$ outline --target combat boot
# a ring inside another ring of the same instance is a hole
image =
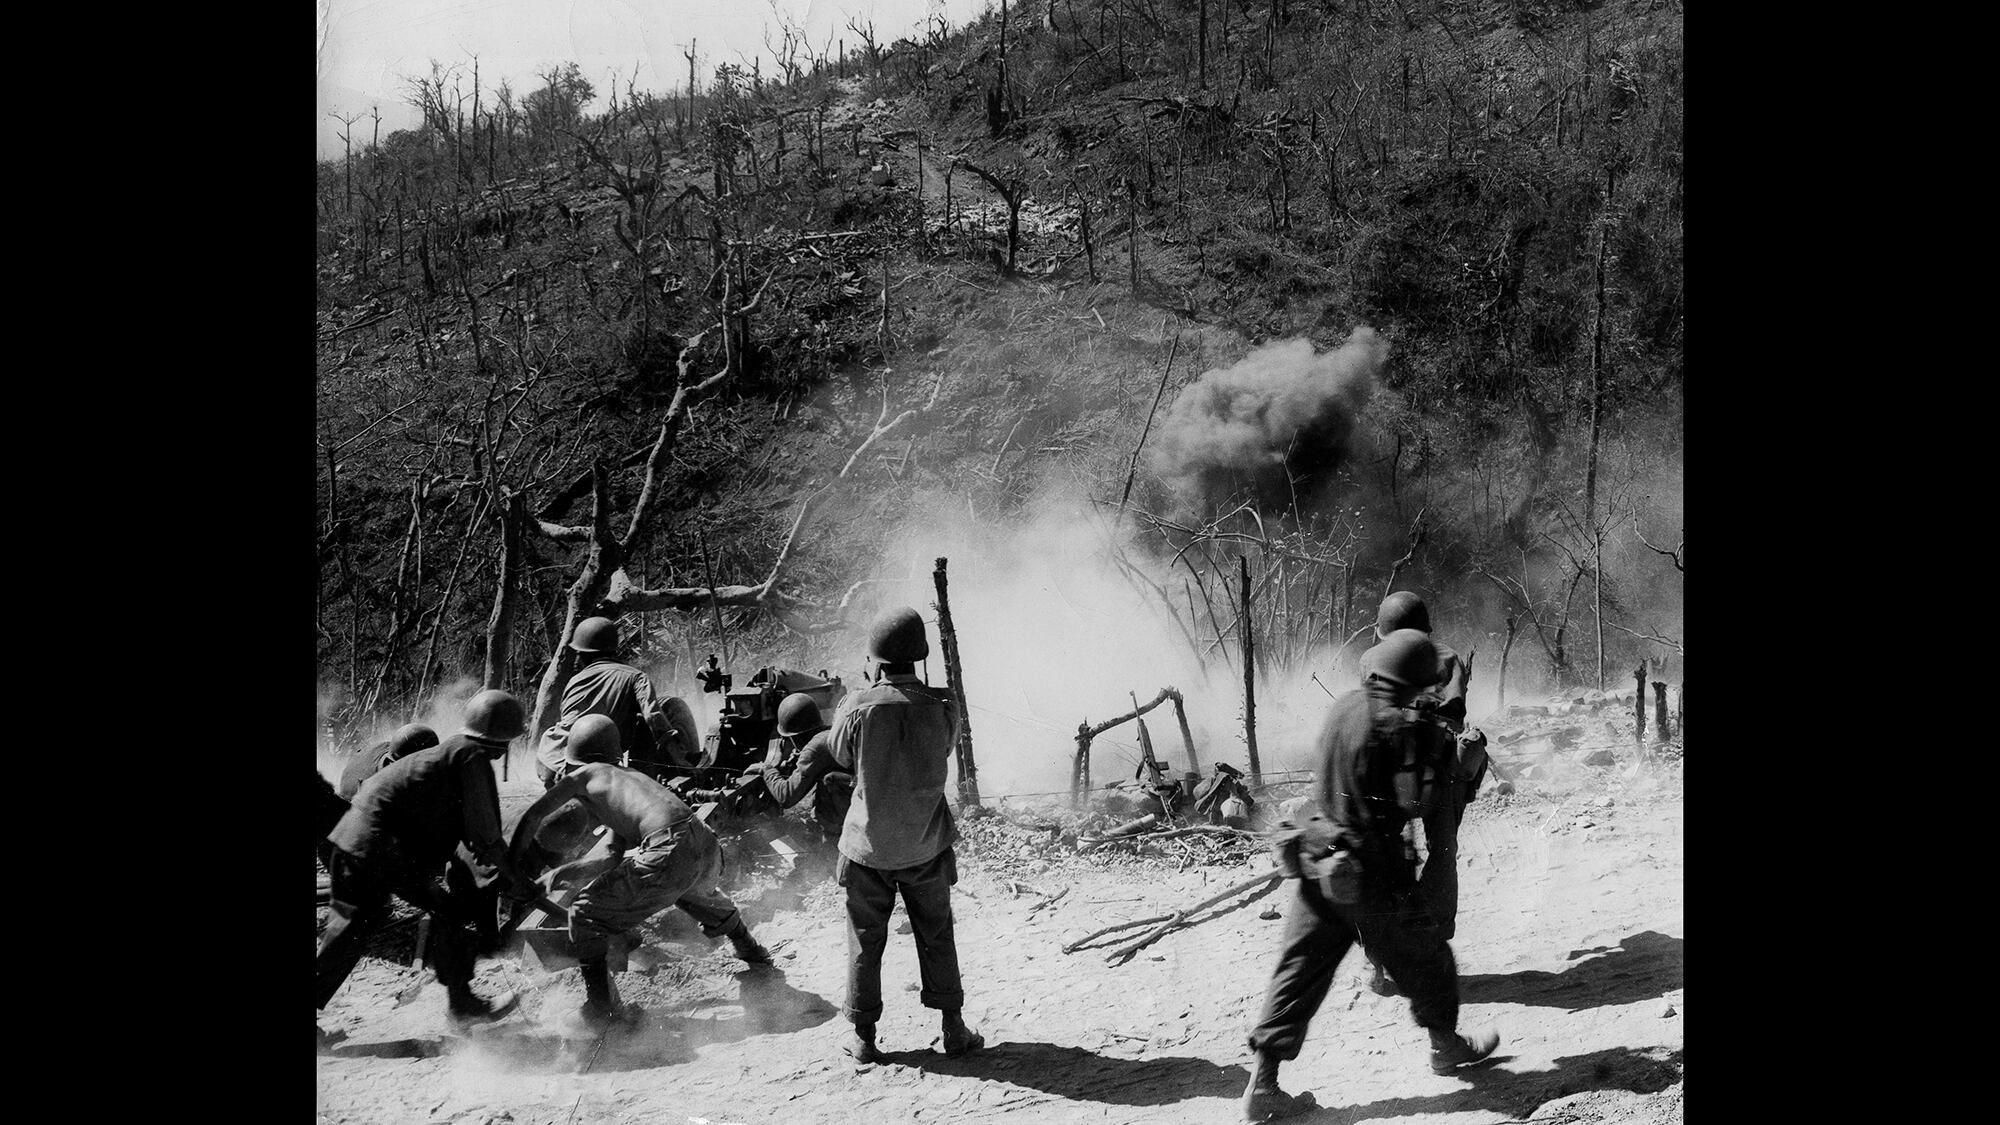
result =
[[[942,1046],[946,1055],[955,1057],[984,1047],[984,1036],[970,1028],[964,1023],[960,1010],[950,1009],[943,1012],[942,1021]]]
[[[881,1062],[882,1057],[875,1044],[876,1027],[873,1023],[865,1024],[857,1023],[852,1025],[852,1033],[842,1046],[842,1050],[856,1062],[864,1064]]]
[[[519,993],[510,990],[491,1000],[484,999],[474,994],[468,984],[448,988],[448,1018],[454,1024],[461,1025],[496,1021],[510,1013],[519,1003]]]
[[[1278,1058],[1261,1052],[1256,1055],[1256,1065],[1241,1098],[1243,1120],[1251,1125],[1297,1115],[1318,1108],[1315,1096],[1309,1092],[1296,1095],[1284,1093],[1278,1083]]]
[[[1500,1039],[1496,1032],[1486,1030],[1470,1036],[1453,1031],[1430,1030],[1431,1043],[1430,1062],[1434,1074],[1449,1074],[1461,1067],[1480,1062],[1492,1055],[1499,1045]]]
[[[771,953],[752,936],[747,926],[739,919],[735,928],[727,934],[737,956],[746,963],[754,965],[770,965],[773,961]]]
[[[618,1003],[612,994],[607,957],[598,957],[581,961],[579,966],[585,987],[586,999],[579,1012],[584,1025],[593,1031],[601,1032],[630,1028],[639,1021],[639,1010]]]
[[[1366,985],[1371,991],[1380,996],[1389,997],[1400,995],[1400,990],[1379,964],[1369,959]]]

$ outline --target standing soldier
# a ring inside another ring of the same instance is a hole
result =
[[[474,964],[471,910],[463,897],[442,891],[436,883],[462,841],[481,862],[496,865],[516,893],[534,894],[538,887],[512,862],[501,834],[497,791],[491,764],[526,727],[522,703],[504,691],[486,690],[467,704],[462,731],[435,747],[410,754],[384,768],[357,792],[354,803],[331,832],[331,917],[316,954],[317,1007],[323,1009],[357,964],[367,939],[385,918],[391,893],[432,916],[428,956],[438,979],[446,988],[453,1022],[498,1019],[519,999],[510,992],[494,1002],[478,997],[470,988]]]
[[[1341,960],[1358,938],[1378,957],[1407,994],[1415,1021],[1430,1033],[1432,1071],[1443,1074],[1491,1056],[1499,1037],[1490,1031],[1471,1038],[1458,1032],[1459,986],[1453,953],[1417,896],[1414,856],[1402,834],[1407,821],[1424,814],[1439,794],[1423,784],[1428,765],[1446,750],[1450,736],[1438,726],[1413,719],[1407,709],[1415,692],[1436,681],[1437,649],[1423,632],[1405,629],[1391,633],[1377,648],[1374,668],[1362,687],[1336,698],[1318,735],[1317,803],[1324,831],[1300,840],[1298,888],[1261,1016],[1248,1041],[1257,1063],[1242,1100],[1246,1121],[1260,1122],[1313,1109],[1312,1095],[1285,1095],[1278,1083],[1279,1065],[1298,1056],[1309,1023],[1324,999]]]
[[[565,743],[574,724],[586,714],[606,715],[618,729],[621,745],[634,760],[650,762],[665,755],[655,748],[665,740],[656,737],[656,728],[665,726],[659,701],[646,674],[619,659],[619,631],[616,622],[604,617],[592,617],[576,625],[570,644],[580,665],[564,689],[560,721],[542,733],[537,752],[537,773],[545,788],[553,785],[565,765]]]
[[[610,937],[630,930],[667,908],[677,906],[699,922],[706,937],[728,936],[739,958],[751,964],[770,964],[770,954],[754,939],[734,903],[715,888],[722,873],[722,854],[715,834],[674,794],[649,775],[616,764],[621,755],[618,729],[608,716],[583,715],[569,731],[565,749],[568,768],[520,817],[510,849],[516,863],[525,855],[542,820],[566,802],[576,800],[613,832],[610,857],[569,863],[549,874],[550,881],[585,882],[571,909],[571,949],[579,959],[587,994],[582,1016],[591,1027],[629,1026],[639,1018],[636,1010],[619,1008],[610,991],[608,960]]]
[[[922,1005],[941,1011],[944,1053],[955,1056],[979,1048],[985,1041],[962,1020],[963,991],[956,949],[950,890],[957,878],[954,844],[958,834],[944,794],[948,769],[959,728],[956,703],[948,690],[927,685],[915,675],[915,664],[929,655],[924,623],[914,609],[903,607],[886,612],[874,622],[868,652],[875,666],[872,685],[849,699],[832,734],[832,758],[856,780],[840,840],[836,880],[847,892],[849,974],[845,1013],[855,1028],[845,1049],[857,1062],[877,1062],[876,1026],[883,1007],[880,976],[891,912],[899,892],[908,912],[919,961]]]
[[[836,840],[842,832],[852,801],[854,776],[840,768],[832,753],[832,734],[812,696],[803,692],[790,694],[779,705],[776,725],[784,744],[771,749],[762,770],[766,788],[780,808],[790,808],[812,792],[814,819],[824,840]]]

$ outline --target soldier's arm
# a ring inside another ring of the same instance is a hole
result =
[[[495,867],[516,887],[533,885],[508,849],[501,825],[497,789],[490,765],[483,761],[478,761],[461,770],[462,823],[461,836],[467,847],[479,860]]]
[[[857,747],[861,717],[859,707],[837,716],[829,741],[830,754],[837,768],[851,772],[855,769],[855,752]]]
[[[764,777],[766,788],[781,808],[789,808],[796,804],[827,774],[834,771],[836,765],[826,732],[814,736],[801,752],[797,766],[788,777],[778,778],[768,771]]]

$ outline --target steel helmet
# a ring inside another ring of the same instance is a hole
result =
[[[583,764],[591,762],[616,762],[622,755],[621,738],[617,726],[608,716],[593,713],[580,717],[569,730],[565,746],[565,760],[573,764]]]
[[[804,737],[825,729],[827,725],[823,720],[816,701],[807,693],[800,692],[788,695],[781,701],[777,713],[777,729],[779,734],[789,737]]]
[[[1428,633],[1433,630],[1427,608],[1422,598],[1413,592],[1399,590],[1389,595],[1380,605],[1376,626],[1376,635],[1379,640],[1400,629],[1411,629]]]
[[[427,725],[412,723],[398,728],[389,738],[383,760],[392,762],[417,751],[437,746],[440,740],[434,730]]]
[[[887,611],[877,618],[870,632],[868,652],[876,660],[887,663],[914,663],[928,658],[929,648],[924,624],[916,610],[908,607],[900,607]]]
[[[1437,649],[1427,634],[1419,630],[1406,628],[1394,631],[1361,656],[1362,671],[1408,687],[1422,687],[1436,682],[1439,677]]]
[[[618,648],[619,634],[617,623],[606,617],[591,617],[578,624],[570,642],[570,648],[580,652],[603,653],[615,652]]]
[[[527,717],[523,705],[510,693],[497,689],[489,689],[476,694],[466,706],[462,726],[466,733],[482,741],[502,743],[510,742],[526,729]]]

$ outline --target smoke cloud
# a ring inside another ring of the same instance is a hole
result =
[[[1302,497],[1323,487],[1325,475],[1338,466],[1350,446],[1355,420],[1375,389],[1377,376],[1390,354],[1387,340],[1363,325],[1336,349],[1319,355],[1305,338],[1279,341],[1255,349],[1233,366],[1210,370],[1181,392],[1166,415],[1150,451],[1150,467],[1187,500],[1212,502],[1246,487],[1265,504],[1287,504],[1294,489]]]

